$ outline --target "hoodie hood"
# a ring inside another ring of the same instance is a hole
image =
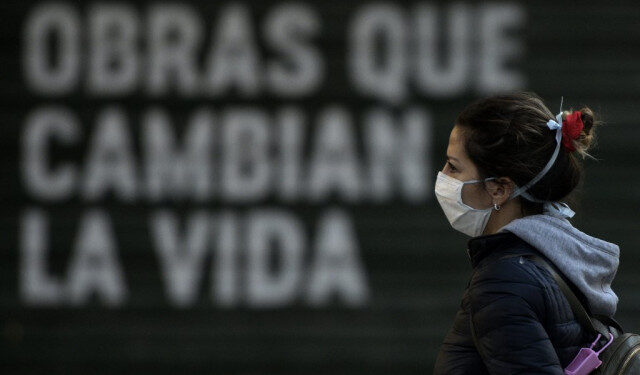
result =
[[[575,228],[567,219],[544,214],[538,214],[516,219],[501,228],[498,232],[510,231],[542,253],[561,270],[564,275],[579,288],[588,300],[592,314],[599,314],[609,316],[613,316],[616,310],[618,298],[611,288],[611,284],[616,274],[619,263],[619,246],[584,233]]]

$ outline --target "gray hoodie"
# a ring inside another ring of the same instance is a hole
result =
[[[537,214],[516,219],[501,228],[499,232],[508,231],[513,233],[534,247],[542,253],[558,267],[568,279],[572,281],[582,292],[588,300],[592,313],[613,316],[616,310],[618,298],[611,288],[611,284],[616,274],[619,263],[619,246],[615,244],[590,236],[576,229],[567,219],[545,214]]]

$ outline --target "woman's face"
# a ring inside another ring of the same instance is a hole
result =
[[[478,171],[476,167],[468,157],[464,145],[464,134],[459,126],[454,126],[450,135],[446,155],[446,161],[442,171],[445,174],[461,181],[466,181],[480,179]],[[477,209],[485,209],[493,205],[490,193],[484,187],[482,181],[477,183],[465,184],[462,190],[462,199],[465,204]],[[489,185],[493,182],[488,180],[485,184]]]

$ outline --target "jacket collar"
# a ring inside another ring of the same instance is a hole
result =
[[[502,250],[511,246],[517,242],[522,241],[516,235],[511,232],[505,231],[492,234],[474,237],[467,241],[467,251],[472,268],[475,268],[481,260],[491,253]]]

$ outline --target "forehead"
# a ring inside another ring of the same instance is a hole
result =
[[[462,160],[466,159],[466,152],[464,148],[464,140],[465,140],[463,131],[461,130],[459,126],[454,126],[450,134],[448,147],[447,148],[447,155],[452,156],[462,161]]]

